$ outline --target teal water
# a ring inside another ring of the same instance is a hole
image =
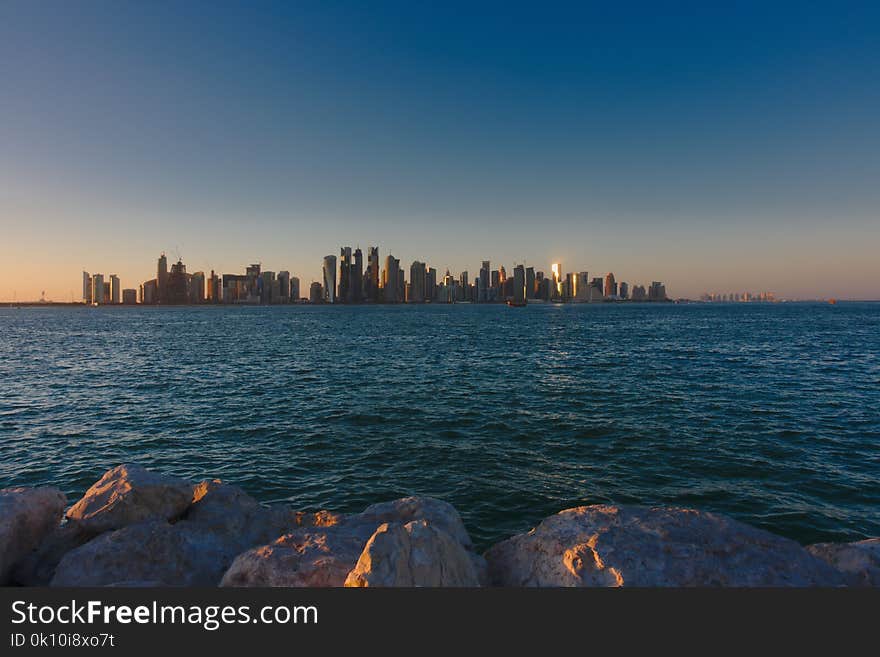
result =
[[[54,483],[75,499],[109,467],[127,461],[193,479],[217,477],[237,484],[262,501],[289,501],[298,508],[356,511],[371,503],[410,494],[432,495],[454,503],[480,546],[532,527],[540,518],[572,505],[601,502],[686,505],[722,512],[804,542],[880,536],[880,303],[751,305],[533,305],[520,310],[502,306],[83,308],[0,308],[0,486]]]

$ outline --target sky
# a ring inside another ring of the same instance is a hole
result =
[[[880,7],[874,3],[694,3],[262,2],[71,2],[0,0],[0,300],[80,299],[82,271],[119,275],[124,288],[154,277],[159,253],[182,258],[189,271],[241,272],[252,261],[299,276],[304,287],[320,278],[321,258],[348,244],[395,255],[406,269],[413,260],[475,277],[484,258],[510,269],[519,262],[549,272],[551,263],[636,284],[660,280],[674,297],[695,297],[705,292],[771,291],[785,298],[880,298]]]

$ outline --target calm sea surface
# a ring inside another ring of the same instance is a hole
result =
[[[266,502],[288,501],[298,508],[358,511],[370,503],[412,494],[432,495],[454,503],[480,546],[532,527],[540,518],[572,505],[601,502],[687,505],[725,513],[804,542],[856,539],[880,533],[880,303],[751,305],[532,305],[521,310],[498,306],[106,308],[0,308],[0,486],[54,483],[75,499],[108,468],[126,461],[193,479],[219,476]]]

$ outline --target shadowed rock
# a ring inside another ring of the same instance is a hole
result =
[[[584,587],[589,586],[727,586],[731,587],[768,586],[838,586],[844,579],[825,563],[816,558],[795,542],[746,525],[724,516],[687,509],[595,505],[568,509],[546,519],[530,532],[515,536],[492,547],[486,554],[492,584],[506,586]]]
[[[43,539],[59,525],[66,502],[66,496],[56,488],[46,487],[38,488],[9,488],[0,490],[0,585],[6,584],[13,566],[39,546]]]
[[[55,529],[45,538],[37,549],[29,554],[16,565],[11,574],[11,581],[15,584],[23,586],[48,586],[54,576],[57,566],[65,554],[95,538],[96,534],[73,523],[65,523]]]
[[[807,546],[806,550],[829,564],[841,573],[849,586],[880,586],[880,538],[873,538],[851,543],[821,543]]]
[[[425,520],[416,520],[402,525],[398,523],[380,525],[367,543],[354,568],[347,576],[344,586],[351,587],[476,587],[485,582],[485,562],[464,547],[461,542],[443,530],[431,525]]]
[[[189,506],[193,498],[193,486],[181,479],[151,472],[138,465],[120,465],[106,472],[67,513],[68,520],[78,524],[84,529],[97,533],[119,529],[131,524],[153,519],[173,520],[179,517]]]
[[[412,497],[367,507],[363,513],[350,516],[328,526],[302,528],[281,537],[272,543],[240,554],[222,580],[222,586],[327,587],[342,587],[350,571],[355,567],[367,542],[381,524],[390,523],[405,524],[413,520],[424,519],[431,526],[443,531],[465,547],[469,547],[471,542],[456,510],[450,504],[430,498]]]
[[[143,521],[105,534],[66,554],[59,564],[51,583],[55,586],[128,586],[130,582],[159,582],[171,586],[216,586],[237,554],[254,546],[268,542],[298,526],[328,521],[327,517],[302,514],[283,507],[265,507],[236,487],[215,480],[202,482],[193,488],[195,501],[180,521],[173,524],[160,520]]]

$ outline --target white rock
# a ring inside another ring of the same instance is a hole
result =
[[[546,587],[603,586],[685,587],[704,586],[751,587],[760,586],[835,586],[843,583],[840,575],[795,542],[746,525],[722,515],[687,509],[596,505],[568,509],[546,519],[530,532],[515,536],[494,546],[485,554],[493,584],[505,586],[539,586]]]
[[[460,541],[422,519],[403,524],[381,524],[366,545],[355,567],[346,577],[345,587],[476,587],[485,581],[485,563],[462,545]]]
[[[106,472],[67,513],[68,520],[79,524],[82,528],[96,533],[117,529],[149,519],[175,520],[189,507],[193,497],[193,486],[181,479],[151,472],[138,465],[120,465]]]

